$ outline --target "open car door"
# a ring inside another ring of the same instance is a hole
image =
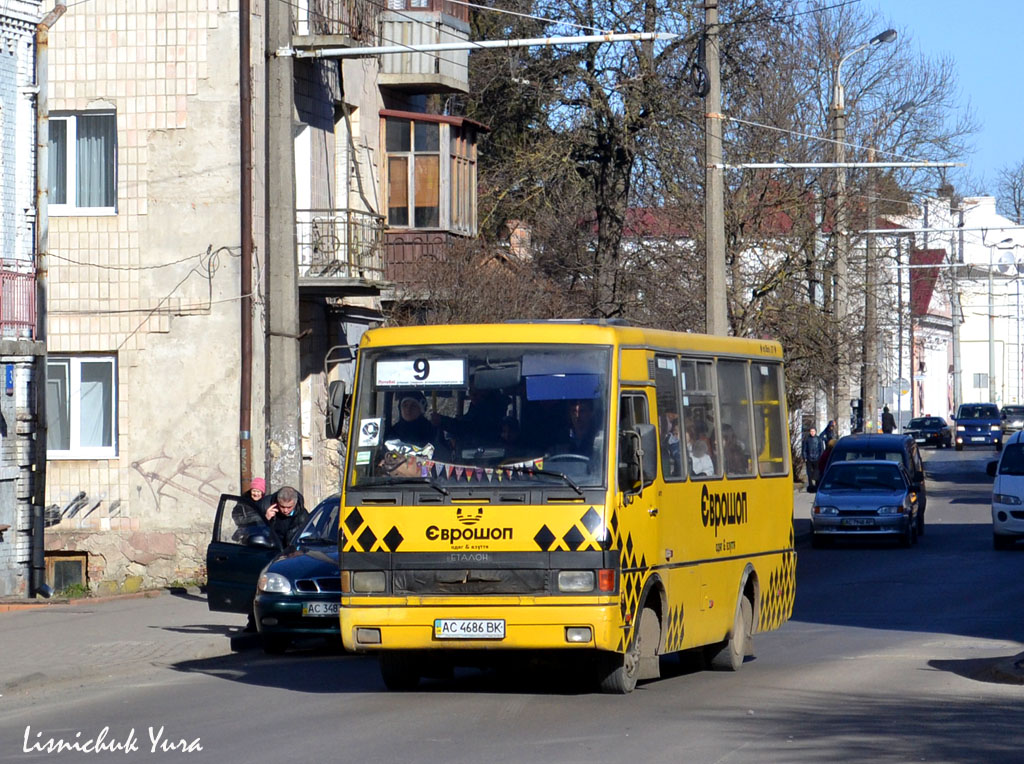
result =
[[[207,550],[207,594],[209,610],[215,611],[249,613],[253,602],[260,572],[282,549],[280,542],[268,525],[258,507],[248,498],[222,493],[219,502],[211,541]]]

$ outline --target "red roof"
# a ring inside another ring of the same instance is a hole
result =
[[[927,267],[911,267],[910,272],[910,292],[911,316],[926,316],[929,312],[930,304],[939,271],[937,267],[933,268]],[[920,266],[937,265],[943,262],[946,255],[946,249],[927,249],[925,250],[913,250],[910,254],[910,266]]]

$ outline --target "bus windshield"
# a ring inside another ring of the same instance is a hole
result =
[[[454,486],[499,487],[547,484],[594,487],[606,485],[607,421],[611,348],[591,346],[500,345],[449,345],[391,347],[362,349],[351,424],[353,430],[347,478],[349,488],[422,481],[443,491]]]

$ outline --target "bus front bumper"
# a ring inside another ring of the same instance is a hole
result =
[[[343,605],[341,609],[341,635],[345,649],[356,652],[383,650],[472,650],[489,649],[512,650],[539,650],[563,648],[616,650],[622,635],[620,610],[616,600],[615,604],[590,605],[527,605],[509,606],[487,605],[466,606],[438,605]]]

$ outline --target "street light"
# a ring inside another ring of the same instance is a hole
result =
[[[865,250],[865,309],[864,330],[862,347],[861,396],[865,418],[865,431],[874,433],[877,411],[878,368],[877,317],[877,275],[875,271],[876,255],[876,238],[874,233],[868,233]],[[868,169],[868,196],[867,201],[869,229],[874,229],[876,224],[876,195],[875,170]],[[914,101],[907,101],[889,113],[881,116],[875,124],[875,135],[881,135],[886,126],[881,124],[881,118],[888,118],[890,122],[914,110],[917,106]],[[875,147],[869,147],[867,161],[875,162]]]
[[[994,255],[995,249],[1004,249],[1005,245],[1013,243],[1013,237],[1008,237],[995,244],[989,245],[988,292],[988,339],[989,361],[989,403],[996,403],[995,360],[995,342],[994,338],[995,332],[994,296],[993,287]]]
[[[835,160],[837,165],[835,222],[834,289],[834,311],[836,326],[842,326],[846,323],[847,307],[846,285],[848,266],[848,248],[846,208],[846,154],[845,104],[841,73],[843,63],[857,53],[874,46],[894,40],[897,35],[896,30],[888,29],[872,38],[838,59],[833,80],[831,111]],[[836,377],[832,400],[833,413],[838,423],[838,401],[849,398],[849,382],[843,359],[843,352],[837,348]]]

